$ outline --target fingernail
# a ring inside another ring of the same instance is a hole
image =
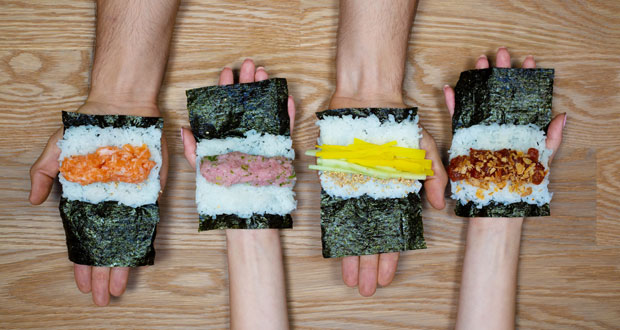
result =
[[[563,128],[566,126],[567,117],[567,113],[564,113]]]
[[[260,66],[256,68],[257,72],[259,70],[264,70],[266,69],[262,66]]]
[[[182,143],[184,142],[184,138],[183,129],[182,127],[180,130],[180,132]]]
[[[446,84],[446,85],[443,86],[443,90],[445,90],[449,88],[450,86]]]
[[[487,59],[486,55],[483,54],[479,56],[479,59]]]
[[[507,47],[506,46],[502,46],[498,48],[498,50],[502,49],[507,50]]]

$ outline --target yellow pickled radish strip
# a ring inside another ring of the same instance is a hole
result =
[[[354,172],[376,177],[394,177],[424,179],[428,175],[435,175],[431,168],[432,161],[424,158],[427,155],[425,150],[402,147],[396,146],[398,141],[391,141],[380,145],[364,141],[355,137],[353,143],[346,146],[336,145],[316,145],[318,149],[306,151],[306,155],[318,157],[317,162],[317,166],[310,167],[317,170],[349,172],[354,171]]]

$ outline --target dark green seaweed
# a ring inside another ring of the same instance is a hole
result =
[[[72,262],[84,265],[112,267],[133,267],[153,264],[155,256],[154,241],[156,233],[156,226],[159,220],[159,209],[157,204],[150,204],[134,208],[114,202],[106,202],[95,204],[78,201],[70,201],[65,198],[61,198],[59,207],[66,235],[69,258]]]
[[[70,127],[82,126],[86,126],[90,125],[100,127],[102,128],[107,127],[119,128],[128,127],[147,128],[153,126],[162,129],[163,127],[163,118],[159,117],[147,117],[123,115],[94,115],[62,111],[62,117],[64,128],[66,129]]]
[[[263,214],[254,214],[249,218],[243,218],[236,215],[228,214],[222,214],[220,215],[212,216],[200,215],[199,231],[213,230],[218,229],[281,229],[292,228],[292,218],[290,214],[285,215]]]
[[[321,222],[323,253],[324,258],[366,255],[426,248],[423,233],[423,226],[421,214],[421,201],[417,194],[411,193],[407,197],[397,198],[375,199],[366,195],[357,198],[345,199],[328,195],[325,191],[321,191]]]
[[[275,78],[252,83],[205,87],[187,90],[187,107],[189,111],[190,123],[194,135],[197,140],[232,137],[242,137],[246,131],[255,130],[260,133],[290,136],[290,122],[287,109],[288,92],[286,79],[280,78]]]
[[[513,124],[518,125],[535,124],[545,130],[551,119],[554,69],[489,68],[462,72],[455,88],[455,110],[452,120],[453,133],[458,128],[468,127],[479,124]]]
[[[326,117],[341,117],[350,115],[353,118],[364,118],[374,114],[379,120],[382,123],[388,120],[390,116],[393,116],[395,121],[399,123],[405,120],[412,120],[417,114],[417,107],[411,108],[348,108],[327,110],[316,113],[317,118],[320,120]]]
[[[459,201],[456,204],[455,212],[457,216],[466,217],[527,217],[550,216],[550,205],[546,204],[539,206],[523,202],[508,204],[504,204],[492,202],[488,205],[478,209],[473,202],[470,202],[465,205],[461,205]]]

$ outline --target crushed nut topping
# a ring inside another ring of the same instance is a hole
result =
[[[351,186],[353,187],[357,184],[362,184],[367,182],[371,180],[375,180],[383,184],[404,184],[408,186],[413,186],[416,184],[416,180],[400,178],[387,179],[383,179],[373,178],[365,175],[331,171],[325,171],[324,174],[332,179],[338,186],[343,187],[347,187]]]
[[[542,182],[545,176],[548,172],[539,161],[539,154],[537,149],[529,148],[526,154],[521,151],[506,149],[495,151],[470,149],[469,155],[464,155],[453,158],[450,162],[448,169],[449,178],[453,181],[465,180],[470,185],[483,189],[489,189],[491,183],[494,183],[500,190],[506,186],[508,181],[512,183],[508,191],[519,193],[522,196],[529,196],[532,192],[532,188],[523,186],[530,183],[538,185]]]

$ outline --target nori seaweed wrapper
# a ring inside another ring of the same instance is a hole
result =
[[[470,202],[465,205],[462,205],[457,201],[455,209],[456,216],[467,217],[527,217],[550,216],[550,206],[548,203],[541,206],[534,204],[529,204],[525,202],[514,203],[508,204],[504,204],[493,202],[481,208],[477,208],[473,202]]]
[[[455,110],[452,120],[453,132],[457,129],[480,124],[508,124],[521,125],[534,124],[546,131],[551,120],[551,114],[554,76],[554,69],[489,68],[462,72],[455,88]],[[463,206],[457,201],[455,210],[456,216],[469,217],[519,217],[550,216],[549,204],[539,206],[523,202],[509,204],[493,203],[478,209],[472,201]]]
[[[367,195],[347,199],[331,196],[322,189],[321,194],[321,223],[323,254],[324,258],[367,255],[390,252],[394,252],[426,248],[423,232],[423,226],[421,214],[422,209],[419,194],[412,193],[402,198],[390,198],[376,199]],[[407,120],[413,120],[417,113],[417,108],[343,108],[323,111],[316,113],[317,118],[352,116],[354,118],[363,118],[375,115],[381,123],[388,121],[392,116],[397,123]]]
[[[155,256],[154,241],[156,233],[156,226],[159,220],[159,209],[157,204],[150,204],[134,208],[111,201],[95,204],[79,201],[70,201],[65,198],[61,198],[59,207],[66,235],[69,258],[72,262],[84,265],[112,267],[133,267],[147,265],[153,265]]]
[[[85,114],[74,112],[70,112],[62,111],[62,119],[64,128],[66,129],[70,127],[85,126],[91,125],[103,128],[107,127],[118,128],[147,128],[153,126],[162,129],[163,127],[163,118],[159,117],[147,117],[123,115],[97,115]]]
[[[290,136],[290,120],[288,114],[288,92],[286,78],[274,78],[261,81],[250,83],[205,87],[187,90],[186,94],[191,128],[196,140],[232,137],[243,137],[245,132],[252,130],[262,133]]]
[[[382,124],[392,116],[397,123],[399,123],[405,120],[413,120],[417,113],[417,107],[412,107],[410,108],[344,108],[327,110],[315,113],[317,117],[320,121],[326,117],[335,117],[352,116],[353,119],[358,118],[364,118],[375,115]]]
[[[285,215],[269,214],[254,214],[249,218],[244,218],[231,214],[222,214],[214,216],[199,215],[200,220],[199,227],[199,231],[202,231],[218,229],[267,229],[271,228],[280,229],[292,228],[292,218],[290,214]]]
[[[186,92],[190,123],[194,137],[199,141],[205,139],[223,139],[229,137],[244,137],[244,133],[251,130],[266,134],[290,136],[290,121],[288,113],[288,90],[286,78],[273,78],[257,82],[204,87],[187,90]],[[199,231],[219,229],[256,229],[275,228],[279,229],[292,228],[292,218],[289,213],[285,215],[267,214],[253,214],[249,219],[230,214],[220,214],[215,216],[199,215]]]
[[[468,127],[479,124],[511,124],[520,125],[535,124],[545,131],[550,122],[552,102],[554,69],[489,68],[462,72],[455,88],[455,110],[452,120],[453,133],[458,128]]]
[[[322,190],[321,195],[321,223],[323,254],[324,258],[367,255],[380,253],[393,252],[426,248],[423,234],[422,211],[420,198],[418,194],[410,193],[407,197],[395,198],[375,199],[367,195],[356,198],[345,199],[331,196]]]
[[[83,265],[113,267],[133,267],[153,264],[155,255],[154,243],[156,232],[156,226],[159,221],[159,208],[157,203],[144,205],[135,208],[121,204],[115,201],[108,201],[96,204],[80,201],[61,198],[59,208],[65,231],[69,258],[73,262]],[[94,115],[63,111],[62,115],[64,130],[71,127],[92,125],[103,128],[107,127],[118,128],[147,128],[152,126],[163,129],[163,117],[148,117],[121,115]]]

